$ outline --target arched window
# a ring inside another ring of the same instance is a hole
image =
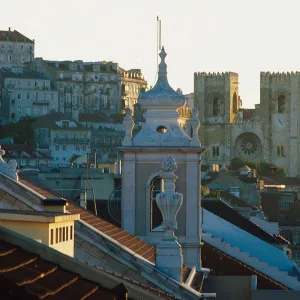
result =
[[[237,96],[236,92],[234,92],[233,97],[233,113],[237,113],[238,105],[237,100]]]
[[[217,97],[216,96],[213,100],[213,116],[219,116],[221,113],[221,102],[219,98]]]
[[[285,113],[286,111],[286,99],[284,95],[280,95],[278,98],[278,113]]]
[[[280,146],[277,146],[277,156],[281,156],[281,153]]]
[[[151,184],[150,197],[150,227],[151,231],[155,231],[155,228],[159,227],[161,224],[163,220],[161,212],[156,202],[156,195],[162,191],[163,183],[162,178],[158,177],[156,177],[152,180]]]

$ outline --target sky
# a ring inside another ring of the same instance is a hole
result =
[[[157,69],[156,62],[156,22],[157,15],[162,21],[162,44],[168,54],[167,58],[169,82],[174,89],[181,88],[185,94],[193,92],[193,84],[194,72],[221,72],[230,71],[239,73],[239,91],[244,107],[252,108],[260,99],[260,71],[300,71],[300,50],[299,23],[300,0],[254,0],[250,1],[240,0],[116,0],[20,0],[0,0],[1,13],[0,30],[16,30],[35,41],[35,56],[50,60],[115,61],[124,69],[141,68],[149,86],[154,84]]]

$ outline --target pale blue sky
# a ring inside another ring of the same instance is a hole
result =
[[[122,68],[141,68],[149,85],[154,83],[156,68],[156,15],[162,20],[162,42],[168,54],[167,60],[170,83],[174,89],[181,87],[184,93],[193,92],[193,75],[195,71],[231,71],[239,73],[240,93],[244,107],[250,107],[259,102],[259,79],[260,71],[293,71],[300,70],[299,52],[300,48],[298,31],[300,6],[300,0],[255,0],[249,1],[239,0],[153,0],[149,1],[141,0],[24,0],[0,0],[1,13],[0,29],[5,30],[10,26],[36,41],[36,55],[51,60],[71,60],[80,59],[86,61],[112,60],[119,63]]]

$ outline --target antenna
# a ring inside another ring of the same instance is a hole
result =
[[[157,16],[157,54],[156,52],[157,60],[157,67],[158,69],[159,55],[159,51],[160,51],[162,47],[161,46],[161,19],[160,21],[159,16]],[[153,85],[154,87],[157,77],[157,71],[155,75],[155,80]]]
[[[157,64],[158,66],[158,62],[159,50],[161,50],[161,19],[160,21],[159,16],[157,16]]]

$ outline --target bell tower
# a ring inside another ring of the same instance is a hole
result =
[[[169,154],[176,162],[176,183],[174,183],[174,192],[182,195],[183,201],[176,217],[177,224],[173,230],[178,242],[181,246],[184,262],[189,268],[195,266],[199,271],[201,267],[201,258],[200,254],[201,244],[201,154],[207,150],[201,145],[198,135],[200,125],[197,108],[192,110],[193,115],[190,121],[192,128],[192,136],[188,136],[180,126],[178,122],[179,115],[177,110],[185,104],[184,96],[176,92],[170,87],[167,77],[167,66],[165,62],[166,53],[163,47],[160,54],[161,61],[158,70],[158,78],[155,86],[147,92],[140,94],[138,103],[146,110],[144,114],[145,122],[140,131],[132,138],[132,132],[133,122],[130,110],[127,110],[124,120],[126,133],[121,149],[123,156],[121,225],[123,229],[155,246],[162,245],[165,235],[162,212],[157,201],[157,195],[162,195],[169,190],[168,181],[161,165]]]
[[[233,72],[217,73],[207,73],[203,72],[194,74],[194,85],[195,105],[199,110],[200,122],[201,120],[200,138],[203,143],[210,146],[209,150],[203,157],[204,164],[226,164],[230,161],[231,143],[231,125],[237,118],[237,113],[241,105],[241,102],[239,98],[238,81],[238,74]]]

